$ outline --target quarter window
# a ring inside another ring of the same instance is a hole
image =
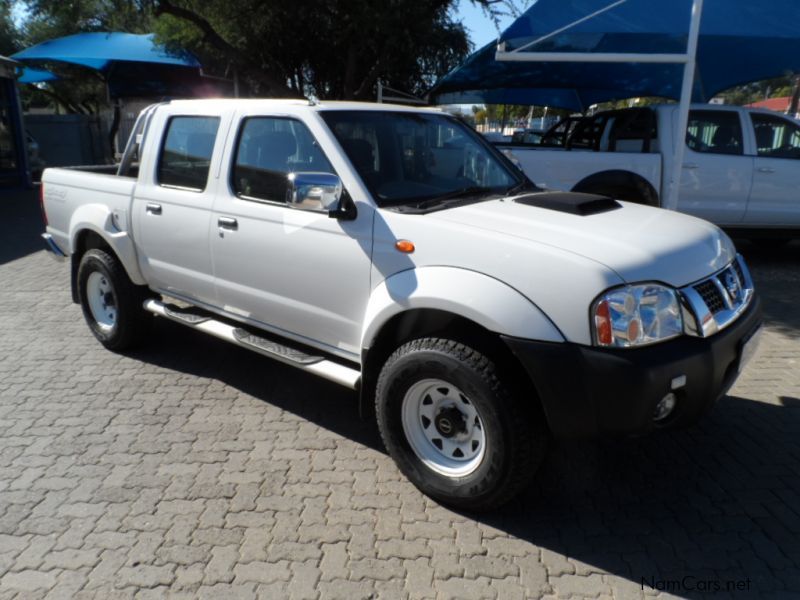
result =
[[[750,114],[753,122],[758,156],[774,158],[781,158],[800,159],[800,127],[782,118],[759,114]]]
[[[157,180],[158,184],[190,189],[194,191],[203,191],[207,184],[211,158],[220,120],[218,117],[196,116],[183,116],[170,118],[158,163]]]
[[[738,113],[730,111],[701,111],[690,111],[687,130],[686,141],[687,146],[695,152],[702,153],[738,155],[743,154],[742,130]]]
[[[294,172],[313,172],[334,173],[333,169],[311,133],[303,123],[295,119],[275,117],[252,117],[244,120],[240,130],[232,174],[232,187],[237,196],[252,199],[286,203],[287,199],[288,185],[288,174]]]

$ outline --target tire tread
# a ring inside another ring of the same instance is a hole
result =
[[[382,393],[388,383],[392,365],[403,357],[416,352],[430,351],[442,353],[462,363],[488,384],[495,398],[507,407],[511,417],[505,423],[509,429],[509,458],[506,471],[500,483],[493,492],[484,497],[466,502],[445,500],[450,504],[481,511],[494,509],[508,502],[530,483],[543,457],[547,438],[540,417],[533,408],[534,401],[523,402],[519,395],[513,394],[501,380],[495,365],[489,357],[471,347],[456,340],[441,338],[419,338],[403,344],[388,358],[378,378],[375,397],[375,407],[380,434],[387,448],[388,433],[384,428]]]

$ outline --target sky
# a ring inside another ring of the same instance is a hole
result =
[[[499,32],[490,18],[486,16],[481,8],[472,4],[469,0],[459,0],[456,18],[462,21],[468,32],[475,50],[479,49],[488,43],[497,39]],[[501,19],[500,24],[501,32],[511,24],[514,19],[510,17]],[[517,3],[522,6],[524,2]]]

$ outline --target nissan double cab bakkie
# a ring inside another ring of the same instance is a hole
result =
[[[474,510],[490,509],[507,501],[528,484],[541,461],[549,439],[644,433],[693,423],[727,391],[755,349],[760,321],[759,303],[747,267],[728,237],[714,225],[690,216],[595,195],[540,191],[494,147],[457,119],[436,110],[371,104],[270,100],[196,100],[156,104],[142,112],[116,170],[100,168],[47,169],[43,176],[42,196],[47,245],[57,257],[70,260],[73,295],[95,337],[116,352],[148,339],[148,326],[155,314],[359,391],[362,414],[375,416],[386,448],[402,472],[423,492],[446,504]]]

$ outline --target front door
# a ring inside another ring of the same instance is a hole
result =
[[[727,110],[691,110],[689,116],[679,196],[678,210],[723,225],[737,224],[743,220],[752,181],[753,157],[745,156],[741,120],[738,112]]]
[[[752,113],[751,117],[754,128],[757,153],[755,165],[753,184],[745,220],[748,225],[760,225],[797,228],[800,224],[800,126],[781,117],[758,113]]]
[[[357,219],[348,221],[329,218],[328,213],[290,208],[286,201],[287,177],[290,172],[335,172],[309,130],[300,120],[288,117],[253,116],[244,118],[240,124],[227,187],[221,183],[213,210],[211,243],[217,294],[217,304],[228,312],[257,321],[272,331],[310,343],[327,345],[332,352],[356,358],[360,351],[360,335],[369,292],[371,237],[373,209],[365,203],[359,203]]]

